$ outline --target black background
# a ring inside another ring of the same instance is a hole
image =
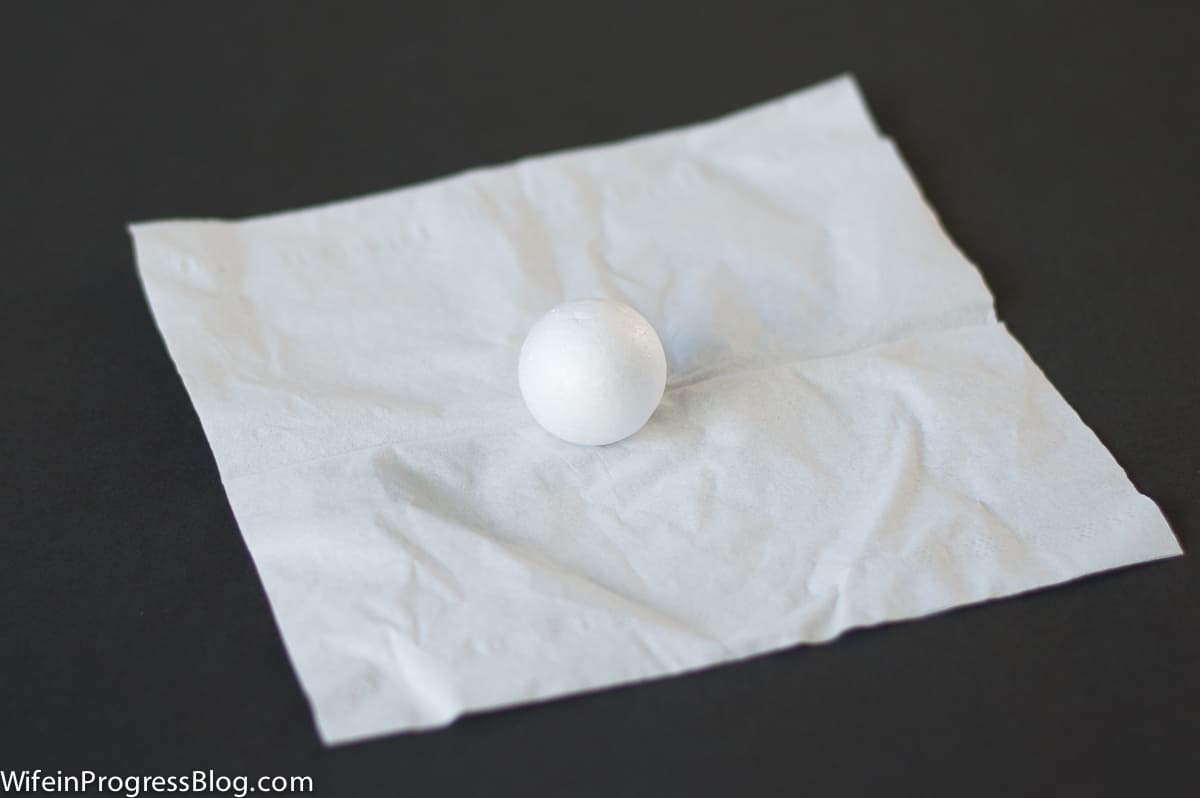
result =
[[[484,164],[698,121],[853,70],[883,130],[894,137],[950,232],[982,270],[1012,331],[1167,517],[1188,550],[1200,543],[1200,389],[1196,314],[1200,241],[1200,22],[1188,3],[737,3],[356,4],[37,4],[0,6],[0,569],[0,768],[172,774],[210,767],[227,774],[312,774],[321,795],[1194,795],[1200,734],[1200,561],[1191,555],[922,621],[851,633],[832,645],[799,649],[689,676],[464,719],[448,730],[322,750],[195,415],[153,324],[135,275],[126,222],[168,216],[235,216],[275,211],[397,186]]]

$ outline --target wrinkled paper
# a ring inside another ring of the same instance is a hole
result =
[[[151,307],[213,449],[226,491],[326,743],[448,724],[460,714],[687,671],[805,642],[825,641],[852,627],[911,618],[1180,552],[1169,527],[994,315],[992,297],[977,271],[946,238],[890,141],[876,132],[852,79],[845,77],[717,121],[610,145],[523,160],[370,197],[242,221],[168,221],[133,225],[137,261]],[[532,322],[561,300],[607,296],[632,304],[658,328],[671,372],[663,404],[640,434],[605,448],[578,447],[554,439],[536,425],[521,403],[515,374],[519,347]]]

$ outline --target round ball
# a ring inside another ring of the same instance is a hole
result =
[[[519,362],[519,384],[524,401],[536,421],[551,434],[573,444],[602,445],[619,441],[638,431],[648,421],[664,394],[667,367],[664,351],[659,337],[648,321],[630,306],[607,298],[566,302],[552,309],[532,327],[523,345]]]

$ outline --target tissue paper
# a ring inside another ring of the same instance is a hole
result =
[[[849,628],[914,617],[1178,553],[1178,545],[1155,505],[1141,494],[999,321],[981,276],[944,235],[891,143],[876,132],[853,80],[843,78],[713,122],[606,146],[534,158],[352,201],[242,221],[164,221],[132,226],[139,269],[152,310],[207,434],[228,496],[325,742],[442,726],[462,714],[691,670],[802,643],[828,640]],[[609,447],[579,447],[551,438],[528,416],[517,387],[518,349],[531,324],[559,301],[591,297],[620,299],[650,319],[663,339],[671,375],[662,405],[639,434]]]

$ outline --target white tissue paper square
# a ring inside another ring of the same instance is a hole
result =
[[[1180,552],[1167,524],[994,316],[992,298],[977,271],[946,238],[891,143],[876,132],[852,78],[845,77],[717,121],[617,144],[534,158],[361,199],[243,221],[170,221],[133,225],[139,270],[153,311],[211,443],[226,490],[326,743],[445,725],[461,714],[672,674],[834,636],[853,627],[911,618]],[[665,400],[643,431],[600,449],[565,444],[539,429],[523,406],[515,379],[519,347],[532,323],[561,300],[612,297],[638,308],[661,332],[671,370]]]

